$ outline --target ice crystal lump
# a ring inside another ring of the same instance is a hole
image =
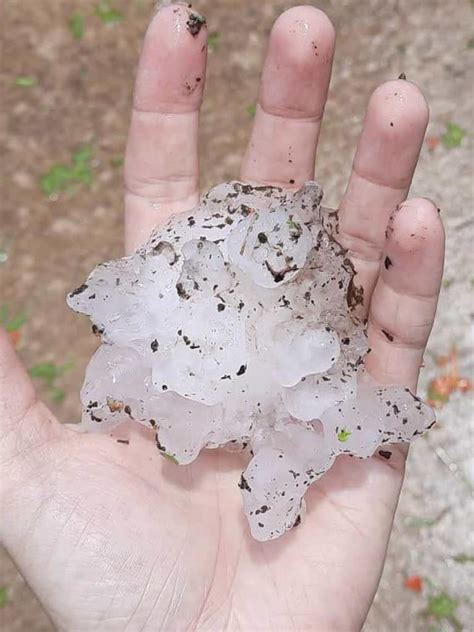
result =
[[[223,447],[248,453],[249,463],[239,482],[252,535],[260,541],[276,538],[300,522],[305,490],[328,470],[340,453],[368,458],[382,445],[411,440],[435,423],[434,412],[406,388],[368,383],[363,377],[363,359],[368,350],[365,326],[356,313],[363,294],[356,284],[353,266],[337,240],[337,213],[321,207],[322,191],[316,182],[309,182],[296,194],[273,187],[254,187],[234,181],[212,188],[193,211],[176,216],[154,232],[147,244],[128,257],[98,265],[83,285],[68,295],[69,307],[90,317],[102,343],[91,360],[81,392],[84,424],[90,429],[106,430],[130,418],[154,429],[159,452],[174,462],[185,465],[197,458],[201,449]]]

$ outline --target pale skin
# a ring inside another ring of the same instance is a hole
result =
[[[117,443],[116,437],[78,433],[60,424],[38,398],[5,333],[0,333],[0,534],[3,543],[58,628],[69,631],[209,630],[350,632],[361,628],[377,589],[404,474],[406,449],[391,445],[391,458],[339,458],[334,466],[307,494],[307,514],[302,524],[277,541],[257,543],[249,536],[236,483],[244,463],[241,456],[210,450],[188,467],[173,466],[159,456],[151,432],[132,427],[119,429],[115,435],[129,437],[130,445]],[[428,120],[428,107],[419,89],[410,81],[396,80],[379,86],[370,98],[347,189],[340,205],[340,240],[348,249],[364,288],[371,349],[365,366],[381,382],[415,387],[434,317],[443,267],[444,231],[435,204],[426,198],[406,199]],[[193,37],[185,27],[190,10],[184,5],[171,5],[161,10],[150,23],[140,61],[125,164],[125,237],[127,251],[144,242],[152,229],[175,213],[192,208],[199,199],[197,135],[206,64],[206,27]],[[253,131],[239,177],[244,181],[296,188],[313,177],[315,152],[330,77],[335,35],[329,19],[314,7],[302,6],[288,10],[276,22],[271,33]]]

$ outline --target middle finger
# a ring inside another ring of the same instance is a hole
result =
[[[330,79],[335,41],[335,31],[329,19],[322,11],[310,6],[300,6],[285,11],[276,21],[271,32],[268,50],[262,76],[259,99],[253,129],[241,169],[241,177],[243,181],[280,186],[287,188],[298,188],[314,176],[314,165],[316,149]]]

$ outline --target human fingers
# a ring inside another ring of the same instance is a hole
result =
[[[338,240],[347,248],[358,273],[357,281],[364,289],[364,305],[367,312],[371,294],[377,280],[387,223],[391,212],[406,198],[417,162],[429,116],[428,106],[419,88],[414,84],[403,79],[384,83],[376,89],[370,98],[361,135],[358,144],[348,185],[340,206],[340,220]]]
[[[0,328],[0,495],[2,499],[6,492],[40,456],[51,439],[60,435],[63,429],[47,408],[38,398],[30,378],[14,350],[8,334]]]
[[[199,198],[198,168],[198,122],[205,80],[207,53],[207,29],[203,18],[185,4],[179,3],[163,7],[152,20],[146,33],[137,73],[132,114],[127,144],[125,166],[125,238],[127,251],[131,251],[146,241],[155,226],[166,221],[172,214],[194,207]]]
[[[276,21],[272,30],[262,76],[260,92],[252,134],[242,163],[241,177],[244,181],[296,188],[313,178],[315,154],[330,78],[335,42],[335,30],[328,17],[320,10],[310,6],[298,6],[285,11]]]
[[[402,203],[395,212],[388,226],[383,253],[383,261],[370,306],[368,332],[371,351],[366,360],[366,368],[379,382],[403,385],[416,389],[419,371],[423,361],[423,355],[434,320],[442,276],[444,260],[444,231],[438,210],[433,202],[424,198],[414,198]]]

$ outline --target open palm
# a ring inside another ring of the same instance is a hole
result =
[[[243,467],[242,456],[218,451],[205,452],[193,465],[177,467],[161,459],[150,432],[135,425],[119,427],[114,436],[80,434],[60,425],[37,397],[5,334],[0,334],[0,420],[1,540],[59,628],[69,631],[110,630],[276,630],[352,631],[361,628],[378,584],[403,476],[405,451],[397,446],[366,461],[340,456],[332,470],[307,492],[307,513],[301,526],[279,540],[260,544],[250,539],[236,482]],[[380,381],[415,387],[422,358],[435,313],[443,262],[444,234],[435,205],[425,198],[405,201],[428,120],[428,107],[416,85],[402,79],[381,85],[371,97],[347,190],[340,206],[340,240],[348,249],[364,288],[371,349],[366,368]],[[153,228],[174,213],[192,208],[198,201],[198,118],[204,83],[207,48],[205,25],[197,33],[186,26],[192,12],[184,3],[163,7],[148,28],[139,67],[126,161],[126,243],[129,251],[145,241]],[[313,176],[315,151],[328,87],[334,47],[334,30],[326,15],[313,7],[298,7],[287,11],[277,20],[271,35],[252,136],[242,165],[241,180],[297,188]]]

